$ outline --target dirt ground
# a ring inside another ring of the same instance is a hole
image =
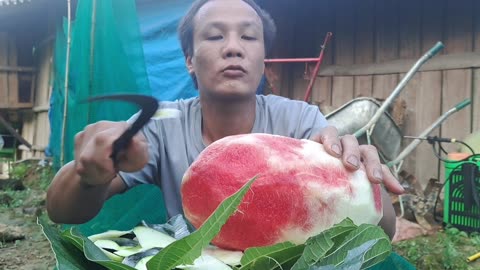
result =
[[[15,185],[4,185],[12,180],[0,180],[0,270],[18,269],[27,270],[39,270],[54,269],[56,263],[54,255],[50,247],[50,244],[37,223],[37,217],[46,214],[45,205],[46,192],[45,191],[53,176],[51,168],[47,166],[38,166],[36,162],[18,165],[12,175],[20,181],[14,181]]]
[[[8,209],[2,208],[0,215],[0,224],[4,224],[11,228],[18,228],[25,238],[21,240],[9,241],[8,242],[2,241],[0,244],[0,269],[7,270],[13,269],[32,270],[39,270],[54,269],[55,265],[54,255],[47,240],[43,234],[40,228],[36,223],[36,213],[24,213],[24,207],[16,207],[18,208]],[[43,209],[37,211],[45,212]]]

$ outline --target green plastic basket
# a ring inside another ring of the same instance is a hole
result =
[[[480,157],[477,155],[458,162],[451,162],[445,163],[445,178],[444,213],[443,220],[446,225],[450,225],[466,232],[480,232],[480,208],[476,206],[466,207],[464,201],[465,195],[464,191],[465,187],[464,182],[465,176],[462,170],[462,166],[469,164],[475,165],[477,168],[474,178],[474,183],[478,193],[480,194]]]

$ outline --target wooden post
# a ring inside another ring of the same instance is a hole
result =
[[[6,120],[0,115],[0,123],[5,126],[6,129],[16,138],[23,144],[29,148],[30,150],[32,147],[32,145],[21,136]]]

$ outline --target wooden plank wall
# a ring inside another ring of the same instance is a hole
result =
[[[339,1],[323,0],[321,1],[304,1],[305,7],[295,11],[296,17],[291,14],[292,9],[283,12],[283,16],[289,17],[289,25],[296,25],[288,30],[279,27],[279,35],[284,40],[290,40],[284,36],[289,36],[294,42],[289,53],[283,53],[282,57],[313,57],[318,54],[318,48],[326,31],[332,31],[334,36],[322,66],[322,71],[331,66],[341,66],[348,67],[352,65],[367,64],[373,66],[383,63],[393,63],[397,60],[406,59],[413,63],[439,40],[446,45],[441,55],[460,55],[464,53],[480,52],[480,1],[472,0],[345,0]],[[436,69],[417,73],[402,92],[398,99],[406,102],[406,115],[402,128],[405,135],[418,135],[442,114],[465,98],[472,98],[473,105],[452,116],[438,129],[434,131],[432,135],[461,138],[480,128],[480,69],[477,64],[475,68],[452,69],[440,67]],[[337,72],[333,75],[320,75],[314,88],[311,102],[320,105],[321,110],[327,113],[355,97],[368,96],[383,99],[388,96],[407,72],[408,68],[399,72],[353,75],[347,72]],[[405,161],[403,169],[412,174],[425,186],[430,178],[438,178],[443,166],[435,159],[430,145],[423,143]],[[304,65],[296,65],[289,70],[290,74],[288,84],[289,92],[282,91],[282,95],[302,100],[307,84],[303,77]],[[277,9],[275,19],[285,25],[280,13]],[[449,147],[448,150],[454,151],[457,147]],[[404,140],[403,146],[410,141]]]
[[[49,142],[50,130],[49,125],[50,125],[48,117],[49,102],[52,90],[51,77],[53,66],[52,60],[53,56],[53,41],[45,42],[41,47],[37,48],[38,58],[37,72],[34,91],[35,95],[35,101],[33,111],[26,111],[23,115],[24,123],[23,121],[22,135],[26,140],[32,144],[34,148],[33,151],[22,151],[21,157],[22,159],[33,158],[44,158],[44,150],[47,146]]]
[[[0,108],[8,107],[8,73],[4,72],[0,72]],[[8,64],[8,37],[6,32],[0,32],[0,66],[7,66]]]

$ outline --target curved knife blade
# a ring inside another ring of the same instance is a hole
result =
[[[105,95],[92,97],[87,99],[88,102],[104,100],[115,100],[124,101],[136,104],[141,108],[141,112],[134,122],[114,141],[112,148],[112,152],[110,156],[113,161],[115,167],[118,163],[118,153],[126,149],[134,135],[143,128],[157,111],[158,107],[158,101],[154,97],[150,96],[135,94],[116,94],[114,95]]]

